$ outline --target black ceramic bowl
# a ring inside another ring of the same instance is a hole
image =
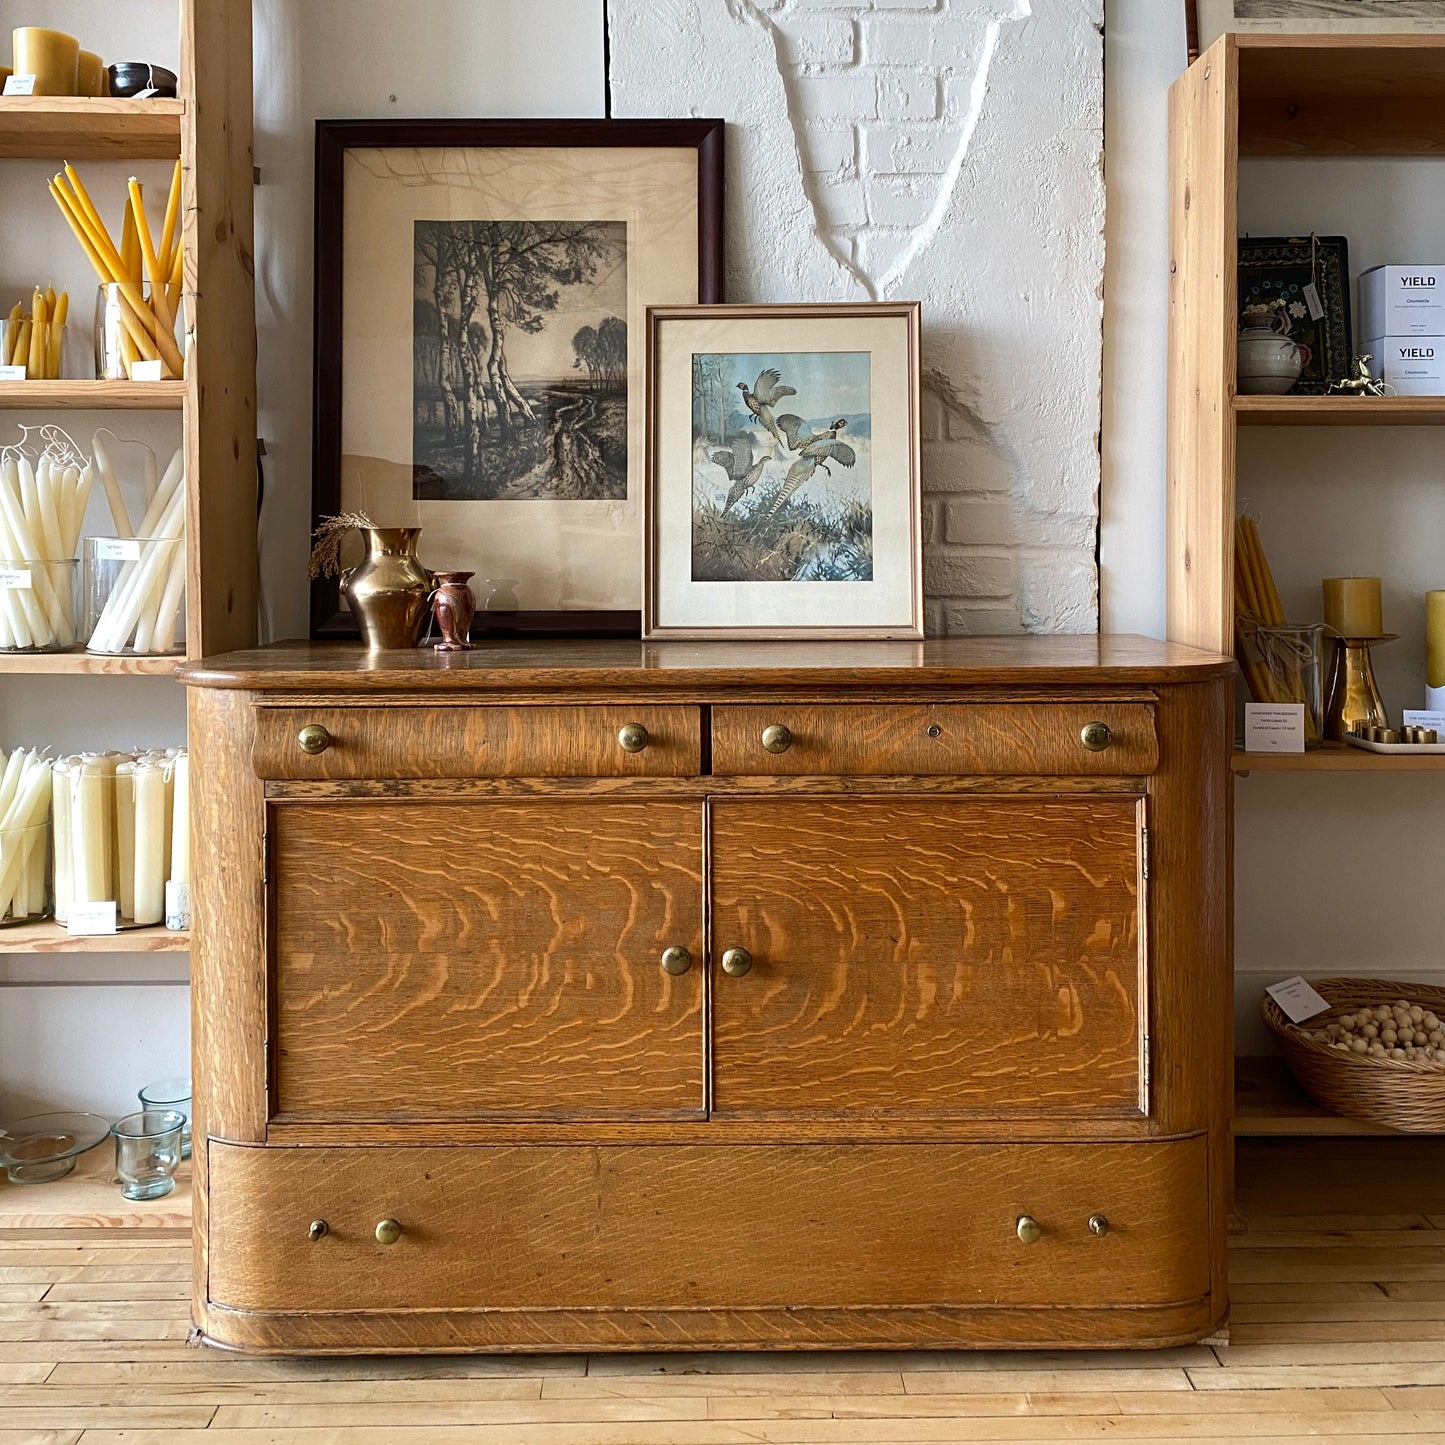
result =
[[[174,73],[163,67],[143,62],[121,62],[108,67],[110,91],[113,96],[125,98],[133,97],[146,90],[153,90],[158,97],[175,98],[178,90],[178,78]]]

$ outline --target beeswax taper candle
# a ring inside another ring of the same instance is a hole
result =
[[[1322,582],[1324,622],[1340,636],[1351,638],[1377,638],[1383,634],[1381,591],[1381,579],[1377,577],[1324,578]]]
[[[1445,710],[1445,590],[1434,590],[1426,594],[1427,665],[1426,670],[1427,692],[1426,707],[1431,710]]]

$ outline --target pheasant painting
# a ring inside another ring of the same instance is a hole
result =
[[[711,460],[725,469],[732,483],[722,508],[724,513],[728,512],[751,491],[762,475],[769,461],[777,457],[776,443],[755,459],[751,436],[737,438],[730,450],[712,451]]]
[[[743,401],[748,409],[762,424],[779,444],[784,444],[784,438],[775,421],[772,409],[773,403],[783,398],[797,394],[793,387],[782,385],[780,372],[775,369],[766,369],[760,372],[750,391],[745,381],[736,382],[737,387],[743,394]]]

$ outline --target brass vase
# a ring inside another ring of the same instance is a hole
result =
[[[407,649],[417,647],[427,615],[433,577],[415,556],[421,527],[381,528],[361,528],[366,544],[366,557],[356,566],[341,573],[341,590],[357,621],[365,645],[372,651]]]

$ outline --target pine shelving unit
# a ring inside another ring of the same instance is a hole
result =
[[[1241,426],[1436,426],[1445,424],[1445,397],[1395,398],[1236,395],[1238,169],[1240,157],[1445,156],[1445,35],[1225,35],[1195,61],[1171,89],[1171,255],[1168,504],[1168,637],[1216,652],[1234,651],[1233,583],[1237,429]],[[1236,1061],[1236,1135],[1381,1134],[1395,1131],[1331,1115],[1305,1098],[1277,1060],[1245,1058]],[[1445,756],[1385,756],[1347,747],[1293,755],[1235,753],[1231,767],[1241,777],[1253,772],[1380,773],[1445,770]]]

